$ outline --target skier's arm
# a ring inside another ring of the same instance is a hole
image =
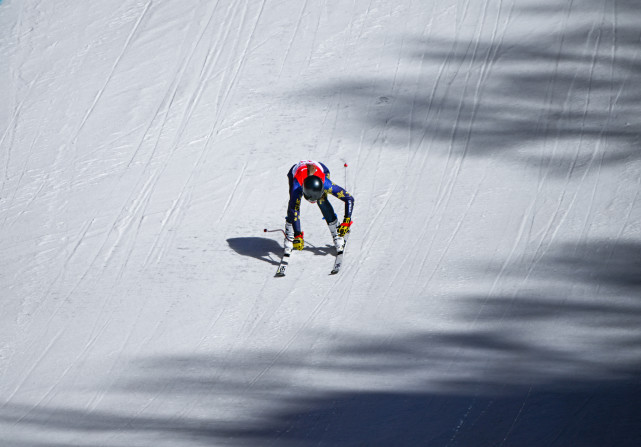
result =
[[[344,213],[344,219],[351,219],[354,203],[354,198],[344,189],[340,186],[328,180],[331,185],[326,191],[339,199],[344,202],[345,206]]]

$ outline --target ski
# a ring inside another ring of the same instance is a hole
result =
[[[275,277],[284,277],[285,275],[292,249],[290,248],[286,248],[285,247],[284,252],[277,270]]]
[[[332,275],[338,274],[340,270],[343,260],[343,256],[344,250],[339,252],[338,251],[337,257],[336,255],[334,266],[331,272],[329,273]]]
[[[338,251],[335,259],[334,266],[331,272],[329,273],[332,275],[338,274],[341,268],[343,261],[344,252],[346,244],[347,241],[345,239],[342,249]]]

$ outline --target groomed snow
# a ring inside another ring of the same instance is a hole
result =
[[[9,447],[262,446],[640,446],[641,436],[641,8],[637,0],[352,0],[191,0],[53,1],[3,0],[0,11],[0,445]],[[293,254],[286,278],[274,278],[283,236],[262,230],[283,228],[287,198],[286,172],[295,161],[309,158],[321,161],[356,199],[353,230],[341,274],[330,277],[334,248],[319,210],[306,203],[301,211],[307,249]]]

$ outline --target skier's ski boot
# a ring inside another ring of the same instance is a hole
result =
[[[344,238],[338,235],[337,229],[338,219],[336,219],[332,222],[328,224],[329,229],[333,239],[334,244],[336,248],[337,252],[339,252],[343,250],[345,243],[345,242]]]
[[[293,224],[286,222],[285,236],[284,241],[284,245],[285,249],[289,251],[290,253],[293,248],[294,235]]]

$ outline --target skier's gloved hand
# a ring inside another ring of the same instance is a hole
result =
[[[352,223],[351,218],[346,217],[338,228],[337,231],[339,236],[344,238],[346,234],[349,233]]]
[[[303,236],[305,235],[301,232],[300,234],[294,237],[293,242],[293,248],[297,250],[303,250],[304,246],[304,241]]]

